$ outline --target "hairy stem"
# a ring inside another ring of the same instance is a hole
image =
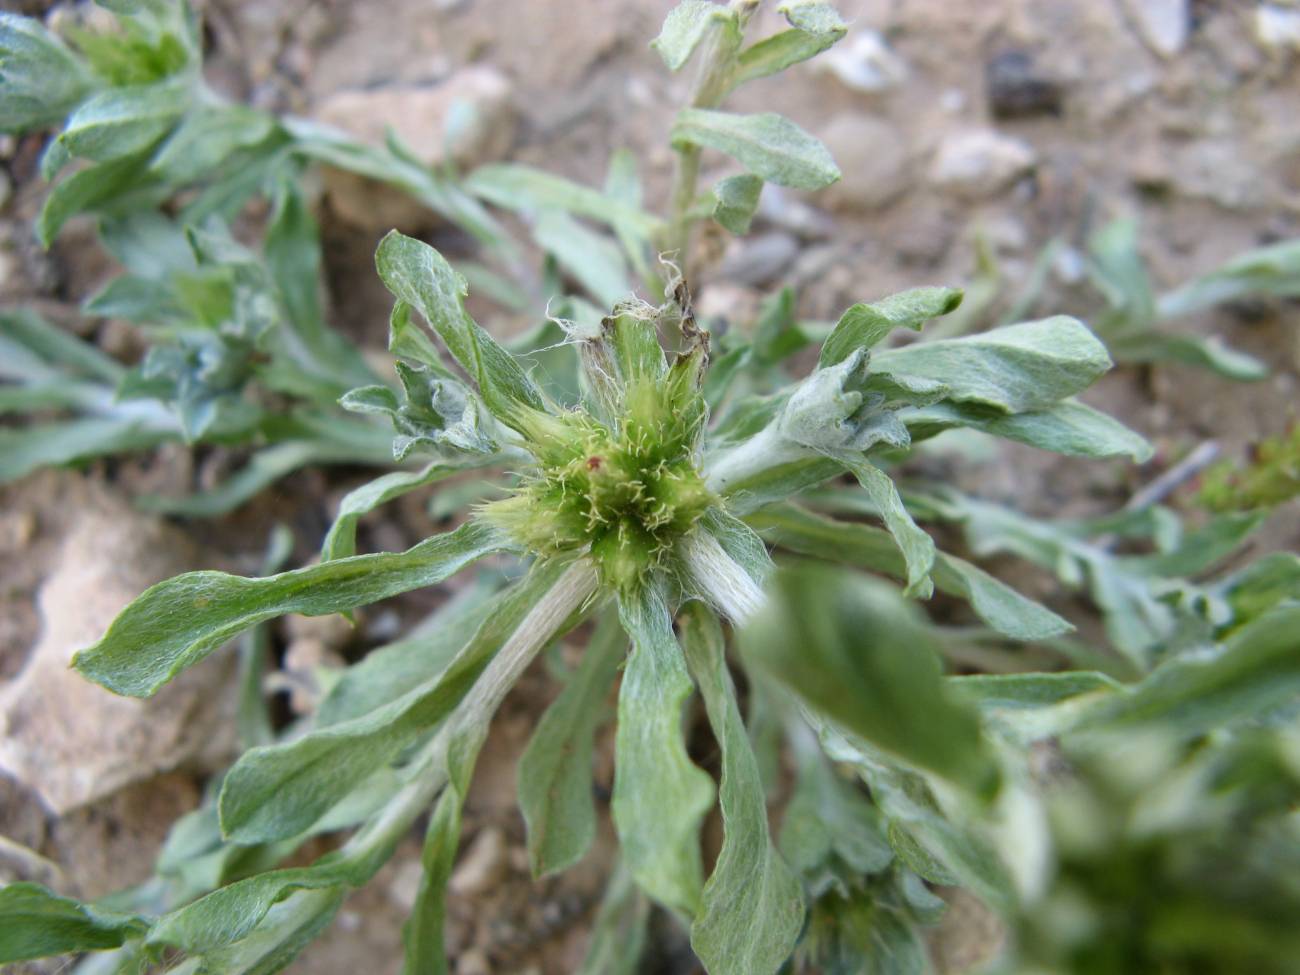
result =
[[[732,0],[730,7],[739,17],[740,30],[736,36],[716,26],[701,48],[697,79],[688,106],[694,108],[716,108],[728,92],[737,54],[740,48],[739,33],[743,33],[744,25],[757,7],[760,0]],[[697,144],[687,143],[676,148],[677,156],[670,198],[671,209],[662,249],[665,253],[674,254],[683,275],[689,278],[689,251],[692,231],[696,218],[691,212],[696,194],[700,163],[701,149]]]

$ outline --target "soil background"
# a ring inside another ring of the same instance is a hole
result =
[[[1116,215],[1140,218],[1142,251],[1157,287],[1168,288],[1251,247],[1300,235],[1300,42],[1261,29],[1261,8],[1300,16],[1300,6],[1239,0],[840,0],[851,29],[836,71],[807,64],[744,88],[727,107],[784,113],[829,144],[846,178],[822,194],[770,193],[750,238],[704,234],[694,289],[701,313],[743,329],[773,284],[796,284],[801,316],[817,320],[908,286],[970,282],[981,243],[995,257],[1004,285],[990,321],[1017,297],[1046,245],[1060,241],[1034,309],[1090,315],[1102,305],[1081,274],[1087,237]],[[41,706],[71,697],[65,671],[33,679],[39,660],[68,655],[144,585],[187,567],[256,571],[274,524],[293,530],[296,565],[312,558],[340,496],[368,477],[364,470],[304,470],[221,520],[163,522],[132,510],[133,497],[206,485],[241,461],[238,451],[175,448],[68,472],[44,472],[0,491],[0,668],[10,741],[38,741],[43,770],[0,777],[0,833],[30,852],[0,847],[0,879],[30,878],[88,897],[143,879],[174,817],[197,804],[210,777],[231,755],[220,663],[174,704],[175,733],[164,742],[140,734],[141,717],[77,696],[77,707]],[[506,158],[599,184],[611,150],[627,146],[639,161],[650,208],[664,201],[673,163],[666,135],[690,88],[690,71],[671,76],[648,45],[671,4],[662,0],[209,0],[204,4],[210,81],[230,97],[363,130],[377,119],[399,118],[401,133],[436,157],[451,92],[481,100],[485,127],[462,149],[471,163]],[[1230,458],[1295,422],[1300,313],[1297,303],[1248,301],[1179,321],[1175,327],[1218,336],[1269,363],[1271,377],[1246,386],[1178,365],[1117,369],[1084,397],[1152,439],[1158,454],[1148,465],[1069,461],[1014,447],[942,472],[967,489],[1044,516],[1111,510],[1193,447],[1213,439]],[[513,785],[514,762],[556,687],[540,666],[512,693],[496,723],[469,800],[448,930],[459,974],[574,971],[614,848],[606,819],[594,851],[570,874],[538,882],[529,879]],[[45,190],[35,171],[42,139],[26,137],[0,146],[0,303],[32,306],[130,362],[142,344],[126,323],[86,321],[77,306],[116,271],[85,224],[72,224],[49,252],[40,251],[30,227]],[[414,205],[333,173],[317,179],[332,324],[382,358],[390,299],[373,272],[373,247],[392,224],[427,238],[455,259],[472,254],[471,242]],[[333,927],[290,970],[300,973],[398,972],[401,924],[415,891],[419,836],[414,833],[390,866],[345,905]],[[311,707],[313,667],[356,659],[449,596],[451,585],[368,609],[353,629],[334,621],[285,620],[274,629],[280,716]],[[443,526],[417,495],[366,520],[362,550],[401,549]],[[993,933],[976,905],[963,904],[934,953],[943,970],[956,971]],[[697,971],[679,931],[658,920],[645,972]],[[1087,627],[1089,608],[1012,562],[1007,579]],[[1294,510],[1278,513],[1269,544],[1300,545],[1300,520]],[[530,323],[475,304],[482,325],[505,336]],[[612,782],[608,727],[597,757],[597,793]],[[757,33],[779,27],[772,2],[758,14]],[[48,15],[48,4],[2,2],[0,7]]]

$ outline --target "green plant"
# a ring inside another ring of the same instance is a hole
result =
[[[1244,299],[1270,296],[1289,297],[1300,295],[1300,240],[1290,240],[1244,252],[1220,267],[1163,294],[1156,294],[1139,251],[1137,222],[1121,218],[1106,225],[1089,242],[1091,280],[1107,301],[1108,311],[1096,317],[1096,329],[1118,362],[1142,363],[1172,361],[1209,369],[1233,380],[1258,380],[1267,375],[1267,366],[1250,356],[1227,347],[1217,337],[1203,338],[1171,330],[1167,323],[1209,308]]]
[[[141,364],[128,370],[26,311],[0,316],[5,412],[34,415],[41,421],[0,434],[0,480],[16,479],[39,465],[67,463],[177,440],[255,447],[247,465],[225,484],[199,497],[151,500],[153,506],[190,514],[214,514],[235,506],[278,477],[308,463],[391,464],[384,435],[375,425],[340,416],[335,401],[350,388],[375,379],[358,350],[328,326],[320,298],[321,242],[301,180],[306,166],[319,161],[392,184],[464,229],[508,265],[517,260],[512,244],[489,214],[447,175],[432,173],[393,137],[383,151],[362,145],[321,126],[228,103],[203,81],[198,21],[188,4],[172,1],[103,3],[116,17],[116,29],[95,31],[73,23],[66,41],[33,19],[0,13],[0,131],[16,133],[62,126],[45,151],[40,172],[53,185],[37,222],[37,236],[47,247],[77,214],[95,217],[103,246],[124,270],[83,305],[87,315],[135,322],[151,344]],[[229,228],[256,200],[270,211],[254,246],[236,240]]]
[[[653,247],[670,246],[688,271],[691,228],[704,217],[742,230],[765,179],[812,187],[835,176],[821,146],[786,120],[719,111],[727,90],[817,54],[845,32],[827,4],[788,4],[789,29],[746,46],[750,1],[724,6],[689,0],[673,10],[656,45],[673,70],[696,55],[701,82],[673,132],[680,160],[668,217],[647,217],[624,155],[602,191],[517,166],[494,166],[470,175],[467,188],[531,216],[534,236],[608,314],[580,295],[563,295],[562,348],[546,351],[551,387],[529,370],[538,357],[503,348],[466,313],[467,282],[429,245],[393,232],[378,246],[376,269],[395,298],[389,333],[401,388],[369,383],[342,397],[348,409],[391,419],[397,457],[428,456],[423,469],[390,472],[344,497],[318,564],[252,580],[204,570],[146,590],[74,664],[83,675],[122,695],[149,696],[178,673],[244,633],[243,756],[171,835],[152,883],[92,905],[26,883],[0,889],[0,960],[103,949],[106,971],[158,964],[177,972],[271,972],[286,966],[427,813],[422,885],[404,935],[407,972],[445,971],[442,919],[466,791],[493,713],[533,658],[561,639],[583,639],[585,653],[540,721],[517,772],[533,872],[560,871],[582,857],[596,832],[590,754],[611,688],[618,683],[612,815],[622,856],[597,919],[584,972],[634,971],[652,900],[689,927],[692,945],[709,972],[920,972],[927,966],[920,928],[944,912],[932,886],[961,884],[998,911],[1011,932],[1007,971],[1281,971],[1267,947],[1298,898],[1293,884],[1266,869],[1244,878],[1233,897],[1149,898],[1151,914],[1174,921],[1151,931],[1115,920],[1107,876],[1159,851],[1152,891],[1183,890],[1200,872],[1165,853],[1204,844],[1226,822],[1250,825],[1218,862],[1267,857],[1294,838],[1294,708],[1299,690],[1300,559],[1279,553],[1215,581],[1187,582],[1235,549],[1259,519],[1225,517],[1191,533],[1158,509],[1086,524],[1039,524],[923,481],[900,491],[891,472],[916,443],[959,428],[1082,457],[1148,456],[1143,439],[1075,398],[1112,365],[1103,344],[1080,322],[1062,315],[967,336],[886,347],[894,329],[916,330],[958,307],[960,291],[929,287],[850,307],[823,336],[797,321],[790,291],[775,294],[752,330],[715,339],[695,316],[684,277],[653,278]],[[340,613],[444,580],[480,561],[490,570],[411,634],[338,673],[316,713],[278,740],[259,711],[257,628],[283,613]],[[509,495],[467,511],[460,526],[399,553],[356,554],[357,521],[380,505],[470,468],[510,470]],[[1064,644],[1069,622],[936,543],[913,519],[961,522],[976,553],[1011,550],[1091,588],[1119,654]],[[1207,817],[1161,819],[1155,832],[1109,814],[1088,821],[1101,839],[1051,820],[1099,796],[1141,806],[1140,776],[1118,777],[1106,759],[1155,741],[1140,769]],[[719,783],[689,759],[682,715],[697,689],[719,757]],[[1057,670],[945,676],[973,645],[1020,665],[1037,645]],[[746,170],[701,195],[695,185],[703,149],[730,152]],[[936,627],[916,608],[937,591],[967,604],[977,625]],[[724,844],[706,879],[700,827],[715,805],[722,813]],[[352,831],[309,865],[279,867],[308,837]],[[769,827],[767,800],[780,791],[782,755],[795,773],[779,833]],[[1147,557],[1110,555],[1102,534],[1156,541]],[[642,272],[651,301],[611,293],[628,266]],[[1222,939],[1194,929],[1208,912],[1240,922]],[[1039,768],[1045,749],[1067,763],[1067,790]],[[812,371],[792,376],[792,356],[817,351]],[[746,679],[740,693],[727,658],[732,644]],[[609,223],[618,245],[579,220]]]

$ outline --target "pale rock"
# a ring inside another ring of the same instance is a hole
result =
[[[792,235],[778,231],[774,231],[744,238],[735,239],[730,243],[716,272],[720,278],[746,285],[762,285],[776,279],[797,258],[800,248],[798,240]]]
[[[795,198],[786,190],[774,184],[766,184],[761,195],[757,215],[762,221],[782,230],[792,233],[804,240],[824,239],[833,235],[835,229],[834,222],[826,213],[801,200]]]
[[[717,325],[724,323],[729,327],[753,322],[757,317],[762,295],[755,289],[729,281],[708,282],[696,296],[693,303],[696,315],[703,321],[711,324],[711,331],[717,331]]]
[[[909,165],[911,154],[905,134],[896,126],[882,119],[858,114],[841,114],[833,118],[819,134],[841,170],[842,179],[822,191],[821,199],[831,210],[858,213],[880,210],[892,203],[907,191],[910,180]]]
[[[415,906],[423,879],[424,871],[422,862],[416,859],[403,861],[398,865],[386,891],[387,896],[391,903],[405,913],[409,913]]]
[[[1254,29],[1257,41],[1264,47],[1275,50],[1300,50],[1300,8],[1287,8],[1272,4],[1263,4],[1255,10]]]
[[[906,81],[910,73],[906,61],[891,49],[880,33],[861,29],[817,58],[813,63],[817,68],[832,75],[849,89],[866,93],[880,93],[897,87]]]
[[[971,200],[991,197],[1005,189],[1035,166],[1037,159],[1034,149],[1024,141],[989,130],[972,130],[947,136],[937,150],[929,171],[929,179],[935,186],[956,196]]]
[[[1124,0],[1124,7],[1139,36],[1147,47],[1162,58],[1170,58],[1181,52],[1186,45],[1190,28],[1189,0]]]
[[[0,688],[0,770],[32,789],[52,812],[60,815],[183,765],[211,767],[226,759],[233,747],[233,657],[220,651],[180,675],[149,700],[120,697],[84,678],[69,666],[74,653],[98,640],[118,613],[148,586],[194,565],[198,560],[188,540],[162,522],[139,513],[101,491],[71,512],[56,564],[36,596],[44,628],[22,671]]]
[[[511,82],[504,74],[488,66],[470,66],[435,85],[407,85],[335,92],[316,106],[315,119],[378,147],[384,146],[387,132],[392,129],[416,157],[432,167],[452,163],[464,169],[505,157],[512,145],[518,125]],[[325,186],[334,211],[347,222],[361,228],[409,227],[422,209],[407,195],[370,179],[330,167],[325,169]]]
[[[488,826],[479,832],[451,876],[449,883],[450,891],[459,896],[472,896],[485,893],[505,878],[509,868],[508,845],[504,834],[498,827]]]

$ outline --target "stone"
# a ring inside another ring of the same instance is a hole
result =
[[[798,255],[800,248],[798,240],[792,235],[778,231],[774,231],[744,238],[735,239],[730,243],[716,272],[719,278],[744,285],[763,285],[779,277]]]
[[[1181,52],[1186,45],[1190,30],[1189,0],[1124,0],[1123,6],[1139,37],[1148,48],[1162,58],[1172,58]]]
[[[881,34],[871,30],[856,30],[849,39],[842,41],[820,56],[813,62],[816,67],[828,73],[852,90],[867,93],[881,93],[897,87],[906,81],[910,73],[907,63],[891,49]]]
[[[1029,51],[1014,49],[999,52],[987,62],[985,69],[986,95],[991,113],[997,118],[1014,118],[1040,115],[1057,116],[1061,115],[1063,94],[1061,84],[1040,69]]]
[[[693,302],[696,315],[703,321],[709,324],[710,331],[720,334],[736,326],[747,326],[757,318],[761,301],[761,293],[756,289],[725,280],[706,283]]]
[[[821,192],[821,199],[830,210],[854,213],[871,212],[885,208],[904,194],[909,187],[911,150],[906,137],[900,128],[880,118],[858,114],[840,114],[831,119],[820,135],[841,169],[842,179]]]
[[[484,894],[504,879],[509,869],[508,847],[505,835],[498,827],[488,826],[480,831],[456,867],[449,881],[449,890],[460,897]]]
[[[1300,50],[1300,8],[1289,8],[1271,4],[1262,4],[1255,10],[1254,25],[1255,36],[1260,45],[1271,50]]]
[[[471,66],[434,85],[397,85],[372,89],[339,91],[325,98],[314,111],[318,121],[342,130],[362,141],[382,148],[389,130],[397,133],[405,145],[418,159],[433,167],[452,163],[464,170],[505,156],[513,144],[517,126],[512,83],[501,72],[487,66]],[[334,213],[357,228],[380,229],[411,227],[420,217],[420,207],[406,194],[364,177],[330,167],[325,170],[325,187]]]
[[[792,196],[790,192],[774,184],[766,184],[763,189],[756,214],[762,221],[774,227],[791,233],[804,240],[820,240],[833,236],[835,228],[834,222],[826,213],[807,203]]]
[[[210,768],[225,760],[233,749],[234,709],[233,656],[219,652],[182,674],[149,700],[120,697],[87,680],[68,666],[74,653],[99,639],[118,612],[148,586],[201,562],[189,540],[159,520],[141,514],[102,490],[68,513],[68,524],[52,570],[38,592],[37,603],[43,624],[41,636],[18,675],[0,688],[0,770],[34,791],[49,810],[61,815],[186,764]]]
[[[972,201],[994,196],[1032,170],[1038,160],[1035,150],[1022,140],[986,129],[960,132],[947,136],[937,149],[929,170],[929,180],[938,188],[955,196]]]

